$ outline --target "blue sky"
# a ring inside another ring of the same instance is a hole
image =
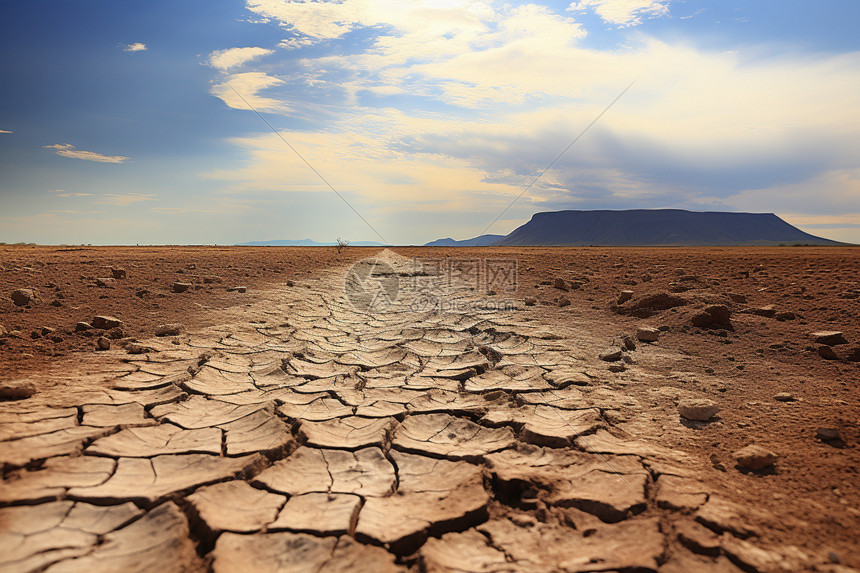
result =
[[[577,0],[573,2],[382,1],[182,0],[146,2],[37,0],[4,4],[0,12],[0,242],[115,244],[230,243],[264,239],[377,240],[417,244],[441,237],[467,238],[479,234],[633,79],[637,83],[488,232],[507,233],[539,210],[657,208],[773,212],[813,234],[860,243],[860,41],[854,28],[860,17],[860,3],[845,1]],[[249,102],[371,225],[367,226],[244,102]]]

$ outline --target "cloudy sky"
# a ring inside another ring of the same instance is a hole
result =
[[[539,211],[565,209],[677,208],[775,213],[810,233],[860,243],[860,19],[860,2],[845,0],[585,0],[529,3],[456,0],[358,0],[289,2],[282,0],[151,0],[147,2],[32,0],[3,3],[0,35],[0,241],[99,244],[232,243],[266,239],[373,240],[412,245],[441,237],[468,238],[479,234],[634,80],[635,84],[487,232],[505,234]]]

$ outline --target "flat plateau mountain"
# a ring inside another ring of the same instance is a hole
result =
[[[772,213],[714,212],[698,212],[676,209],[636,209],[632,210],[570,210],[536,213],[530,221],[488,246],[752,246],[803,245],[839,245],[843,243],[811,235],[791,225]],[[479,238],[460,242],[468,243]],[[430,246],[440,242],[435,240]]]

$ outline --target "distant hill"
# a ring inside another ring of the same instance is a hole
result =
[[[281,240],[255,241],[238,244],[238,246],[335,246],[336,242],[318,242],[308,239],[302,240]],[[382,243],[371,241],[356,241],[348,243],[351,246],[386,246]]]
[[[726,246],[811,245],[838,245],[842,243],[814,236],[800,230],[771,213],[700,212],[672,209],[649,210],[572,210],[538,213],[528,222],[494,244],[500,246]]]
[[[466,247],[489,246],[506,237],[503,235],[498,235],[486,234],[471,239],[461,240],[456,240],[449,238],[439,239],[425,244],[424,246],[433,247]]]

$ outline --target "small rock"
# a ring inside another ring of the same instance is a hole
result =
[[[35,292],[31,289],[17,289],[11,292],[10,297],[13,302],[17,306],[25,306],[32,303],[35,299]]]
[[[638,327],[636,335],[638,340],[642,342],[656,342],[659,338],[660,330],[656,328],[652,327]]]
[[[557,289],[559,289],[564,291],[568,291],[568,288],[566,283],[564,279],[560,277],[558,277],[553,281],[552,286]]]
[[[0,382],[0,400],[19,400],[28,398],[36,393],[36,388],[31,382],[23,381],[13,381],[11,382]]]
[[[147,289],[140,289],[135,292],[136,297],[142,298],[151,292]]]
[[[774,398],[776,401],[785,402],[791,402],[797,399],[791,394],[787,392],[780,392],[775,395]]]
[[[796,314],[792,312],[780,312],[775,315],[775,320],[782,322],[793,320],[797,318]]]
[[[772,304],[766,306],[758,307],[746,309],[745,310],[746,313],[764,317],[768,318],[772,318],[777,314]]]
[[[649,282],[652,280],[652,276],[650,274],[646,273],[642,275],[641,276],[640,278],[642,282]]]
[[[110,278],[96,278],[95,281],[97,286],[103,288],[113,288],[116,279]]]
[[[618,363],[613,363],[608,366],[609,371],[612,372],[622,372],[626,370],[626,365],[622,362],[616,362]]]
[[[841,441],[842,439],[840,432],[837,428],[823,427],[818,427],[816,433],[817,439],[824,441]]]
[[[732,329],[730,321],[731,311],[726,305],[710,305],[691,317],[691,325],[702,328],[721,328]]]
[[[103,351],[111,349],[111,340],[105,337],[99,337],[96,342],[98,350],[103,350]]]
[[[830,346],[842,344],[846,344],[847,342],[841,331],[817,331],[809,334],[809,338],[816,343]]]
[[[108,337],[113,340],[118,340],[124,338],[125,334],[124,330],[120,327],[115,328],[111,329],[106,333]]]
[[[178,323],[171,323],[157,326],[155,330],[155,335],[160,337],[167,336],[175,336],[180,334],[183,329],[182,325]]]
[[[247,289],[247,287],[243,286],[235,286],[226,290],[229,292],[231,292],[246,293]]]
[[[494,290],[488,290],[487,293],[488,296],[496,296],[497,294],[498,293]]]
[[[90,330],[93,328],[91,324],[86,322],[81,321],[76,323],[74,328],[75,332],[81,332]]]
[[[728,293],[729,298],[734,302],[742,304],[747,302],[747,298],[745,295],[736,293]]]
[[[631,290],[621,290],[617,300],[618,304],[622,304],[632,299],[634,292]]]
[[[207,276],[203,277],[203,280],[204,284],[222,283],[223,281],[222,277],[214,275],[209,275],[211,276]],[[292,286],[288,284],[287,286]]]
[[[111,316],[95,316],[91,323],[92,327],[98,329],[107,330],[119,327],[124,323],[120,320]]]
[[[537,298],[528,297],[524,299],[524,304],[527,306],[535,306],[537,303]]]
[[[291,280],[287,280],[285,284],[286,284],[287,287],[292,287],[294,286],[294,282]]]
[[[63,306],[63,304],[60,300],[56,299],[49,304],[54,307],[59,308]]]
[[[635,351],[637,348],[636,342],[633,336],[629,335],[630,334],[626,334],[622,336],[622,341],[625,349],[629,351]]]
[[[47,336],[54,333],[56,329],[49,327],[45,326],[40,329],[40,332],[42,336]]]
[[[697,421],[708,421],[720,410],[715,402],[711,400],[702,398],[687,398],[681,400],[678,405],[678,412],[685,419]]]
[[[571,302],[568,298],[564,297],[560,297],[557,303],[559,307],[564,307],[568,306],[572,303]]]
[[[821,345],[817,349],[819,356],[827,360],[837,360],[838,358],[836,353],[830,346],[826,345]]]
[[[175,282],[172,287],[174,293],[182,293],[188,291],[192,287],[192,283]]]
[[[845,359],[852,362],[860,362],[860,344],[848,350],[847,354],[845,355]]]
[[[620,361],[623,354],[623,350],[619,347],[610,347],[599,354],[599,359],[603,361],[612,362]]]
[[[115,279],[126,279],[127,277],[127,273],[125,269],[121,268],[111,268],[112,277]]]
[[[778,456],[773,452],[763,447],[756,445],[749,445],[735,452],[733,455],[736,460],[738,467],[746,469],[758,470],[763,469],[774,464],[778,460]]]
[[[130,354],[138,355],[153,352],[157,351],[151,347],[135,342],[129,342],[126,346],[126,351]]]

